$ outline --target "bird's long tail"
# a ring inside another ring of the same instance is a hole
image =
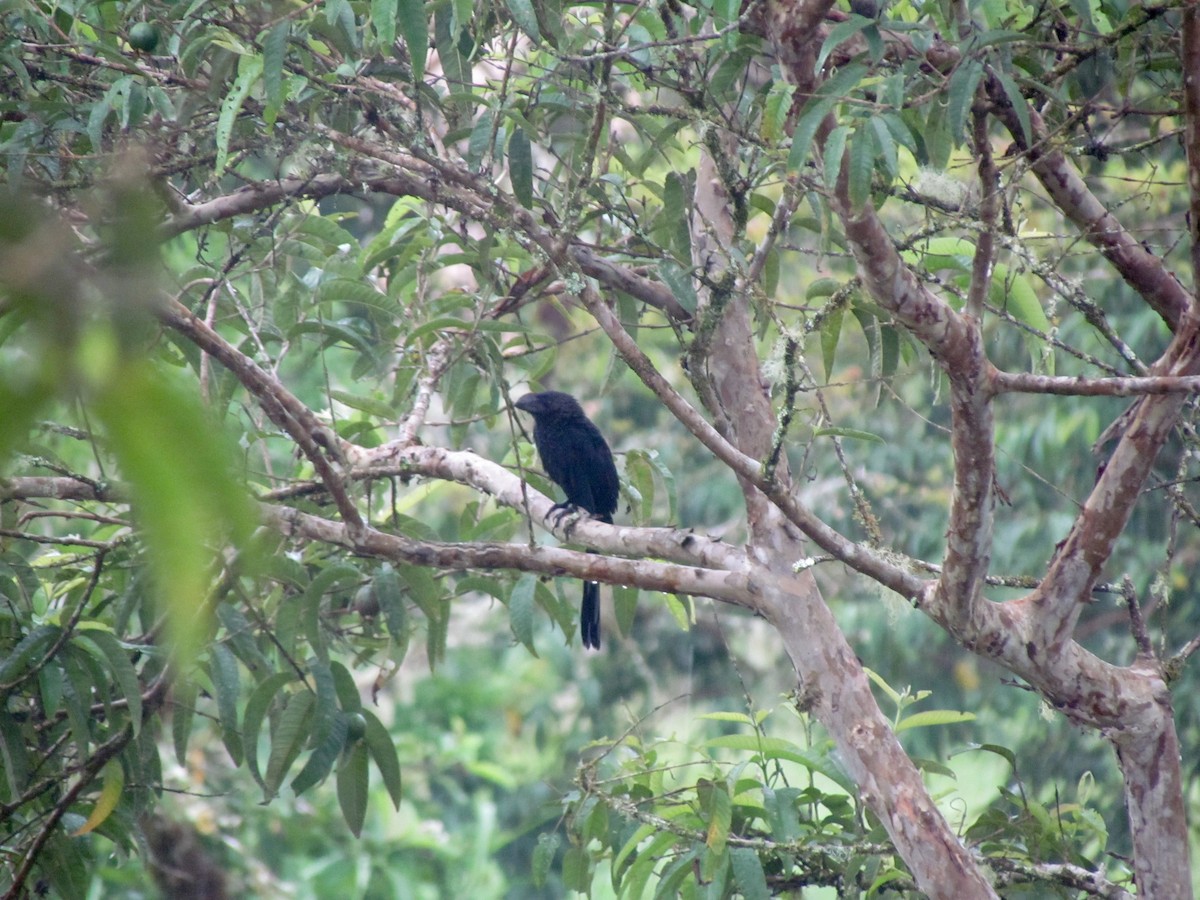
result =
[[[600,631],[600,584],[593,581],[584,581],[583,594],[580,617],[580,631],[583,644],[585,648],[599,649],[601,644]]]

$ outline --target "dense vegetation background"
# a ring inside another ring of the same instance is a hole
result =
[[[420,0],[225,2],[0,3],[0,726],[0,887],[5,896],[560,897],[570,888],[602,896],[829,896],[891,891],[950,896],[1125,896],[1181,896],[1197,816],[1196,535],[1196,109],[1181,74],[1200,63],[1193,6],[1108,2],[679,3]],[[553,498],[510,400],[541,387],[574,392],[616,449],[623,489],[617,527],[542,520]],[[584,655],[576,637],[579,574],[606,581],[604,650]],[[891,724],[905,753],[888,757],[878,723]]]

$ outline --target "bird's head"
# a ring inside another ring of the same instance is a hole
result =
[[[584,415],[579,403],[571,395],[556,391],[546,391],[526,394],[515,402],[515,407],[531,414],[536,418],[567,418]]]

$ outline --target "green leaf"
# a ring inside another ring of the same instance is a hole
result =
[[[731,722],[748,725],[754,725],[753,719],[747,713],[727,711],[714,711],[716,712],[706,713],[696,716],[697,719],[710,721]]]
[[[359,711],[366,721],[366,727],[363,744],[367,746],[383,779],[386,788],[393,802],[395,808],[399,809],[402,797],[402,780],[397,751],[386,729],[377,717],[370,711],[365,708]]]
[[[566,889],[581,892],[587,892],[591,885],[591,877],[588,854],[580,847],[572,846],[565,852],[561,873],[563,884]]]
[[[445,658],[450,620],[449,611],[441,610],[436,610],[432,615],[426,614],[427,625],[426,642],[426,652],[431,672]]]
[[[1044,364],[1049,373],[1054,374],[1054,356],[1046,351],[1047,345],[1041,336],[1050,332],[1052,326],[1030,281],[1025,275],[1011,273],[1008,267],[1002,264],[995,264],[989,297],[993,305],[1010,313],[1014,318],[1035,330],[1038,334],[1022,334],[1034,365]]]
[[[337,727],[337,718],[342,715],[338,705],[335,682],[329,662],[316,658],[309,660],[308,672],[316,694],[317,703],[314,713],[314,724],[309,746],[316,746],[324,741],[331,730]]]
[[[806,105],[793,132],[791,145],[787,162],[787,171],[796,172],[802,168],[810,155],[818,128],[836,104],[836,99],[829,97],[813,97]]]
[[[731,865],[735,884],[744,900],[769,900],[771,893],[766,882],[765,873],[758,855],[754,850],[744,847],[735,847],[730,850]]]
[[[112,634],[100,629],[90,628],[81,630],[74,639],[76,643],[86,648],[89,644],[95,649],[93,655],[107,663],[113,675],[113,679],[126,701],[134,736],[139,735],[142,718],[142,708],[141,687],[135,670],[126,651]]]
[[[351,408],[359,410],[386,421],[394,420],[396,416],[395,409],[387,401],[357,393],[353,393],[334,389],[329,391],[330,398],[346,405]]]
[[[679,856],[663,871],[653,896],[655,900],[669,900],[678,896],[684,881],[692,875],[692,870],[695,862],[700,853],[699,848],[694,848]]]
[[[856,130],[850,143],[849,164],[849,196],[852,209],[858,211],[865,206],[870,198],[874,170],[875,144],[871,132],[863,129]]]
[[[324,779],[332,769],[346,745],[347,724],[345,715],[336,711],[324,727],[318,726],[314,733],[323,735],[301,770],[289,784],[297,797]],[[318,704],[316,719],[321,720],[320,708]],[[354,747],[362,747],[361,742]]]
[[[867,892],[867,896],[874,896],[878,895],[879,889],[889,883],[898,879],[911,877],[907,873],[892,866],[888,866],[873,880]]]
[[[471,79],[468,65],[460,50],[461,23],[457,21],[450,4],[440,3],[434,6],[434,40],[445,79],[451,90],[465,91],[470,89]],[[457,111],[456,106],[450,105],[446,111],[453,127],[458,127],[462,117]],[[402,11],[402,25],[407,22],[407,16]],[[408,36],[408,30],[405,26],[406,41]]]
[[[692,281],[690,268],[685,268],[673,259],[661,259],[658,265],[659,274],[665,284],[669,287],[681,306],[690,313],[694,313],[698,304],[697,298]]]
[[[376,45],[380,54],[387,58],[391,55],[396,35],[396,28],[399,3],[395,0],[371,0],[371,21],[376,37]]]
[[[177,677],[172,689],[171,722],[173,743],[177,762],[182,766],[187,764],[187,746],[195,711],[195,706],[198,690],[193,680]]]
[[[921,771],[925,773],[934,774],[949,778],[953,780],[957,780],[957,774],[953,769],[937,761],[918,757],[912,757],[913,761]]]
[[[732,819],[732,800],[727,786],[723,783],[715,783],[709,796],[710,800],[705,811],[708,815],[708,825],[706,829],[705,840],[706,845],[715,853],[723,853],[727,845]]]
[[[904,699],[901,694],[897,691],[881,676],[873,670],[869,668],[864,668],[864,670],[870,680],[880,688],[888,697],[891,702],[898,707],[902,705]]]
[[[70,730],[81,753],[85,753],[92,740],[91,730],[93,722],[90,712],[92,691],[97,684],[103,683],[99,673],[85,668],[83,662],[91,660],[82,649],[69,645],[68,651],[62,659],[67,678],[63,686],[63,700],[66,707]]]
[[[402,565],[396,571],[407,587],[411,597],[426,616],[436,616],[444,609],[444,592],[438,579],[434,578],[429,569],[420,566]]]
[[[0,795],[6,800],[23,794],[28,785],[30,766],[30,760],[24,732],[21,726],[4,707],[0,704],[0,770],[5,780],[5,790],[0,791]]]
[[[239,61],[239,73],[226,97],[222,102],[215,130],[216,152],[215,171],[216,176],[223,174],[228,162],[232,133],[238,115],[251,89],[263,74],[263,57],[242,56]]]
[[[947,166],[955,143],[947,125],[946,105],[941,103],[931,103],[920,135],[925,150],[923,162],[934,170],[943,171]]]
[[[967,59],[952,74],[948,89],[947,112],[947,121],[951,138],[956,144],[961,141],[967,116],[972,106],[983,71],[983,65],[976,59]]]
[[[86,897],[93,880],[94,875],[91,858],[85,859],[82,847],[84,842],[70,840],[64,832],[56,832],[46,843],[44,850],[39,859],[39,870],[45,875],[57,896],[67,898]]]
[[[535,44],[541,42],[541,36],[537,18],[534,8],[530,0],[504,0],[516,24]]]
[[[813,437],[828,436],[832,436],[843,437],[862,440],[882,444],[886,443],[883,438],[873,433],[857,429],[845,427],[827,427],[815,429],[813,433]]]
[[[655,835],[646,846],[637,849],[637,856],[628,870],[621,886],[621,896],[635,900],[639,900],[647,895],[646,888],[657,864],[674,844],[676,839],[671,832],[660,832],[656,834],[650,826],[642,826],[630,840],[618,855],[617,859],[628,852],[632,852],[636,845],[631,846],[634,837],[638,838],[639,844],[647,835],[643,831]]]
[[[819,756],[801,748],[792,742],[779,738],[750,734],[736,734],[717,737],[706,742],[706,746],[711,747],[741,750],[762,755],[765,759],[777,759],[795,762],[828,778],[848,793],[853,794],[855,789],[852,781],[839,769],[830,763],[827,757]]]
[[[104,823],[116,808],[123,792],[125,781],[124,770],[119,759],[111,759],[102,768],[102,788],[95,804],[85,823],[70,833],[73,838],[90,833]]]
[[[826,188],[830,191],[836,190],[842,167],[845,160],[845,147],[851,130],[846,126],[839,125],[830,132],[822,149],[823,175]]]
[[[537,844],[533,853],[531,867],[531,875],[534,886],[540,888],[544,886],[552,862],[561,842],[558,834],[551,832],[539,835]]]
[[[226,642],[245,668],[256,678],[273,670],[273,666],[262,652],[255,640],[255,630],[239,606],[228,602],[221,602],[216,608],[217,619],[226,632]]]
[[[663,189],[663,207],[662,214],[665,227],[664,241],[677,260],[690,261],[692,256],[690,225],[690,210],[688,206],[685,178],[675,172],[669,172],[665,179]]]
[[[474,171],[478,171],[486,160],[490,166],[492,145],[495,123],[494,115],[490,109],[485,109],[478,117],[472,129],[468,140],[467,159],[469,167]]]
[[[357,686],[349,670],[340,661],[332,660],[329,667],[338,703],[342,710],[349,713],[361,711],[362,703]]]
[[[899,163],[894,136],[883,116],[871,118],[870,123],[875,145],[890,178],[894,180],[899,175]]]
[[[221,725],[224,744],[233,762],[240,766],[243,754],[237,707],[240,691],[240,675],[237,660],[231,651],[223,644],[215,644],[210,651],[210,676],[215,689],[218,709],[218,718]]]
[[[38,860],[38,867],[46,877],[56,896],[87,896],[95,874],[91,867],[94,863],[90,856],[85,859],[83,849],[84,841],[70,840],[64,832],[57,832],[47,842],[42,855]]]
[[[56,625],[43,624],[38,626],[23,637],[4,659],[0,660],[0,690],[9,691],[25,673],[26,669],[36,661],[40,662],[40,658],[61,633],[62,629]]]
[[[410,630],[408,622],[408,610],[398,576],[390,564],[385,563],[381,566],[372,583],[372,588],[384,619],[385,625],[395,645],[395,649],[392,655],[394,659],[402,659],[405,654],[410,636]]]
[[[420,84],[423,79],[430,41],[428,27],[423,0],[399,0],[398,8],[400,28],[411,62],[414,84]]]
[[[640,501],[634,504],[635,519],[640,522],[648,521],[653,510],[654,494],[654,470],[646,453],[634,450],[625,454],[624,476],[629,489],[636,492]]]
[[[896,142],[908,149],[915,156],[917,152],[917,141],[902,117],[895,113],[887,113],[882,116],[873,118],[872,122],[881,121]]]
[[[797,806],[797,799],[801,793],[799,788],[787,788],[777,789],[764,785],[763,790],[764,805],[771,836],[775,841],[784,842],[795,840],[800,833],[801,828]]]
[[[1032,145],[1033,135],[1030,113],[1027,101],[1014,79],[1006,72],[996,68],[993,72],[1001,86],[1018,119],[1026,146]]]
[[[826,381],[831,379],[836,359],[836,352],[841,334],[844,311],[844,307],[840,306],[831,311],[829,315],[825,317],[820,326],[820,343]]]
[[[519,578],[512,590],[508,604],[511,627],[516,638],[536,657],[537,653],[533,641],[533,628],[537,577],[529,572]]]
[[[272,736],[272,745],[265,778],[266,797],[270,799],[276,795],[289,768],[308,741],[313,709],[316,703],[316,696],[311,690],[302,690],[291,696],[280,718],[279,723]]]
[[[926,710],[906,717],[894,728],[897,733],[914,728],[974,721],[976,717],[975,713],[949,710]]]
[[[637,608],[639,593],[638,588],[619,585],[613,585],[614,611],[620,633],[626,636],[631,634]]]
[[[657,835],[661,837],[661,833],[653,826],[643,824],[632,831],[620,849],[614,854],[610,868],[614,875],[614,886],[617,886],[617,880],[624,875],[625,862],[636,852],[643,841],[652,836]]]
[[[513,130],[508,146],[508,169],[514,195],[524,208],[529,209],[533,208],[533,167],[530,140],[523,126],[517,125]]]
[[[668,515],[670,522],[675,520],[678,499],[674,475],[659,452],[654,449],[631,449],[623,454],[626,479],[640,493],[642,504],[634,506],[635,515],[641,521],[648,521],[653,511],[652,503],[656,495],[653,483],[646,476],[653,474],[662,482],[668,502]]]
[[[693,621],[694,609],[689,599],[682,595],[676,594],[663,594],[666,600],[668,610],[681,629],[688,632]]]
[[[103,137],[103,129],[109,114],[116,107],[123,106],[133,80],[133,76],[124,76],[114,81],[105,94],[103,98],[93,106],[88,119],[87,132],[94,153],[102,153],[105,147]]]
[[[365,744],[360,742],[353,745],[347,754],[337,773],[337,794],[339,803],[345,822],[356,838],[360,837],[365,817],[369,792],[368,750]]]
[[[301,609],[301,619],[310,648],[322,660],[328,660],[328,650],[322,629],[320,619],[321,605],[324,595],[339,586],[349,587],[359,581],[361,574],[357,569],[347,563],[341,563],[322,570],[309,584],[302,597],[298,599]]]
[[[819,72],[823,69],[826,60],[834,49],[863,30],[874,25],[873,20],[860,16],[852,16],[831,28],[823,42],[813,70]]]
[[[881,350],[880,373],[883,378],[890,379],[894,374],[898,365],[900,346],[900,336],[897,328],[890,326],[881,326],[880,340]]]
[[[264,102],[263,117],[268,126],[273,126],[284,99],[284,89],[283,68],[290,31],[289,19],[284,18],[271,28],[262,39],[263,53],[262,70]]]
[[[814,95],[808,99],[794,129],[787,165],[788,172],[796,172],[804,165],[812,148],[816,134],[823,120],[833,109],[836,103],[856,87],[868,70],[862,63],[853,63],[839,69],[837,73],[822,84]]]
[[[257,783],[266,790],[266,785],[260,772],[258,760],[258,742],[261,725],[281,689],[296,680],[296,675],[291,672],[278,672],[266,678],[254,689],[246,705],[243,717],[243,748],[248,770]]]
[[[114,369],[95,396],[92,407],[104,427],[115,458],[130,487],[135,515],[139,520],[155,588],[166,615],[172,651],[186,662],[210,627],[205,617],[212,611],[207,599],[212,567],[221,564],[220,549],[230,541],[246,546],[256,518],[246,492],[233,474],[231,446],[192,391],[185,391],[166,373],[144,361],[130,360]]]
[[[975,245],[967,239],[959,237],[936,237],[920,244],[919,250],[906,250],[901,253],[902,259],[911,264],[918,264],[928,271],[935,272],[948,270],[962,272],[970,272],[975,251]]]

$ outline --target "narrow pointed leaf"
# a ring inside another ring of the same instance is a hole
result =
[[[369,779],[367,746],[360,742],[352,747],[337,772],[337,792],[339,804],[347,825],[356,838],[360,836],[365,818],[368,797]]]
[[[112,759],[103,768],[101,792],[86,822],[71,834],[76,837],[92,832],[102,824],[116,808],[122,795],[125,782],[124,770],[119,759]]]

